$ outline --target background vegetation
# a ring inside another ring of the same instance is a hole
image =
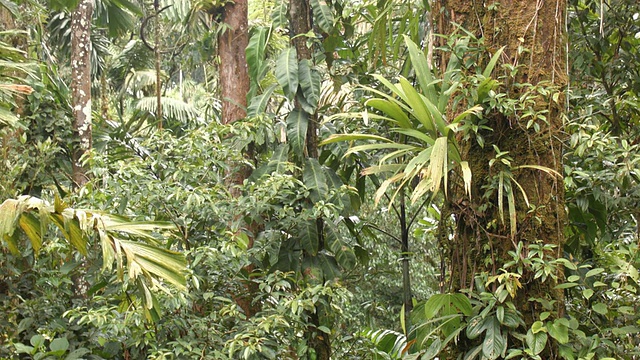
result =
[[[634,0],[604,0],[463,2],[404,0],[235,0],[94,0],[0,0],[0,237],[0,358],[60,359],[640,359],[640,144],[640,4]]]

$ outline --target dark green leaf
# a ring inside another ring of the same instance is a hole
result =
[[[293,109],[287,117],[287,139],[291,147],[292,152],[300,159],[304,158],[307,131],[309,116],[305,111],[298,109]]]
[[[285,95],[290,99],[294,98],[298,88],[299,80],[298,75],[299,77],[297,54],[296,49],[292,47],[289,47],[282,51],[277,60],[275,71],[277,81],[283,89]]]
[[[325,178],[323,170],[317,159],[307,158],[304,163],[303,176],[304,185],[310,190],[310,197],[312,201],[317,202],[326,198],[328,191],[328,187]]]
[[[311,111],[307,110],[310,113],[314,113],[320,98],[320,92],[321,78],[319,72],[314,68],[309,60],[303,58],[298,65],[300,87],[304,98],[312,109]]]
[[[321,30],[322,30],[326,33],[331,33],[333,29],[334,23],[334,17],[330,7],[326,4],[328,3],[324,0],[309,0],[314,14],[314,19],[317,23]]]

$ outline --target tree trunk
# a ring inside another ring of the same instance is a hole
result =
[[[313,30],[311,7],[308,0],[291,0],[289,10],[290,22],[291,28],[290,32],[291,40],[296,49],[297,57],[297,61],[307,60],[312,61],[313,50],[307,44],[307,38],[304,34],[308,33]],[[329,360],[331,356],[331,347],[329,335],[319,330],[323,311],[322,307],[316,306],[315,312],[309,314],[309,325],[307,329],[307,334],[309,341],[309,346],[314,350],[316,359],[321,360]],[[308,123],[306,135],[306,152],[308,157],[317,159],[319,155],[318,146],[318,134],[317,113],[309,114],[302,107],[299,100],[295,99],[295,106],[296,110],[306,113],[308,117]],[[318,250],[322,250],[324,246],[322,233],[324,224],[322,217],[315,220],[318,228],[319,239]],[[310,256],[306,254],[302,256]]]
[[[226,4],[222,16],[222,21],[229,28],[218,36],[218,52],[220,59],[219,73],[222,101],[222,124],[230,124],[246,117],[247,97],[250,87],[250,82],[246,60],[246,49],[249,40],[248,27],[248,0],[236,0],[235,2]],[[260,303],[253,303],[254,297],[258,290],[257,284],[247,280],[244,284],[246,292],[242,294],[235,294],[233,298],[248,319],[260,311]],[[241,197],[239,187],[250,174],[251,170],[247,165],[235,164],[239,167],[228,174],[227,183],[230,188],[230,193],[235,197]],[[249,238],[248,248],[253,247],[254,239],[260,229],[257,223],[246,224]],[[253,266],[249,265],[244,270],[250,275],[253,270]],[[245,157],[250,158],[254,157],[250,148]]]
[[[77,8],[72,12],[71,35],[71,78],[72,108],[74,116],[73,131],[77,142],[74,146],[72,157],[72,163],[73,171],[72,178],[77,186],[83,186],[88,180],[86,171],[81,162],[81,158],[91,149],[92,145],[91,102],[91,54],[92,50],[90,37],[91,33],[91,24],[93,12],[93,0],[81,0]]]
[[[518,99],[525,89],[511,86],[513,82],[553,87],[560,93],[557,102],[542,96],[535,97],[535,111],[546,111],[546,121],[538,121],[540,131],[527,128],[527,120],[511,114],[493,113],[485,117],[493,131],[484,133],[487,146],[481,148],[474,139],[462,144],[463,159],[468,160],[473,174],[472,198],[452,205],[457,223],[457,233],[449,252],[450,286],[453,290],[473,289],[475,276],[482,272],[490,276],[497,275],[506,262],[513,259],[509,254],[520,241],[524,246],[524,257],[530,245],[539,242],[557,246],[548,255],[554,258],[562,257],[563,229],[565,221],[563,181],[540,170],[522,169],[513,171],[513,176],[526,192],[530,203],[537,208],[531,213],[517,187],[513,185],[516,207],[517,231],[514,237],[510,231],[507,198],[503,199],[506,224],[501,223],[496,190],[489,199],[483,197],[497,169],[489,169],[488,161],[495,157],[494,144],[502,151],[508,151],[513,160],[512,166],[527,165],[545,166],[562,174],[562,117],[564,98],[563,90],[568,80],[566,65],[565,0],[512,0],[497,2],[492,6],[483,6],[483,2],[439,0],[433,14],[439,14],[438,25],[440,34],[452,34],[455,30],[453,23],[459,24],[482,40],[492,54],[505,45],[505,50],[498,64],[509,63],[520,68],[514,79],[504,78],[502,91],[506,92],[510,99]],[[555,281],[535,279],[529,267],[519,280],[522,285],[513,301],[523,316],[528,330],[542,312],[551,310],[543,308],[541,302],[529,299],[542,299],[555,302],[555,319],[563,316],[563,292],[554,289]],[[557,344],[552,344],[540,355],[546,359],[557,359]],[[505,75],[498,65],[494,71],[494,78]],[[486,209],[479,207],[488,201],[491,205]],[[440,68],[444,67],[445,60],[441,59]],[[489,61],[485,56],[484,65]]]
[[[247,101],[246,96],[250,88],[250,84],[245,52],[248,45],[248,0],[237,0],[233,3],[229,3],[225,6],[222,21],[229,28],[219,36],[219,46],[218,50],[220,58],[220,79],[222,102],[222,124],[229,124],[244,118],[246,114]]]

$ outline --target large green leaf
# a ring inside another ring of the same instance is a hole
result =
[[[266,44],[270,28],[266,27],[257,27],[250,39],[246,51],[246,60],[251,80],[254,83],[259,83],[264,75],[263,71],[265,67],[264,63]]]
[[[365,105],[370,106],[387,114],[392,119],[398,123],[402,128],[411,128],[412,125],[407,115],[397,103],[384,99],[375,98],[367,100]]]
[[[284,93],[290,100],[294,98],[298,88],[299,79],[298,63],[296,49],[293,47],[288,47],[282,51],[277,60],[275,71],[276,79],[283,89]]]
[[[18,124],[19,118],[14,114],[10,111],[2,107],[0,107],[0,128],[3,126],[10,126],[14,127]]]
[[[299,239],[301,247],[309,254],[313,256],[317,255],[318,251],[319,243],[319,239],[318,226],[317,221],[313,219],[314,220],[309,220],[299,221],[296,227],[296,232],[295,237]]]
[[[408,36],[404,35],[406,45],[410,56],[411,62],[416,73],[416,77],[422,90],[423,95],[427,97],[431,102],[435,104],[437,100],[437,95],[434,88],[434,80],[426,59],[423,52],[419,50],[417,46]]]
[[[392,330],[381,329],[379,330],[367,330],[361,333],[361,335],[370,340],[375,345],[377,349],[389,355],[393,359],[397,359],[401,358],[403,354],[407,352],[410,345],[407,341],[406,335]]]
[[[501,333],[500,324],[498,320],[494,317],[486,317],[484,325],[486,332],[482,347],[482,351],[484,356],[489,359],[492,360],[499,358],[506,350],[507,346],[507,340],[505,336]]]
[[[257,181],[261,176],[275,172],[282,172],[283,166],[287,163],[287,159],[289,148],[288,144],[280,144],[274,151],[270,160],[265,164],[253,171],[248,180],[251,182]]]
[[[273,28],[288,28],[289,23],[288,18],[288,9],[289,1],[280,1],[278,5],[274,9],[271,15],[272,22]]]
[[[356,256],[353,248],[343,241],[338,231],[333,223],[327,222],[324,227],[325,233],[325,239],[328,249],[334,254],[338,264],[344,269],[350,270],[354,268],[356,264]]]
[[[334,25],[334,17],[330,7],[326,4],[328,3],[324,0],[310,0],[310,4],[312,8],[314,17],[314,21],[318,24],[319,28],[326,33],[331,33],[333,29]]]
[[[309,109],[305,109],[310,113],[314,113],[320,98],[320,92],[321,78],[319,72],[314,68],[309,60],[303,58],[298,65],[299,75],[299,85],[302,90],[302,94],[306,102],[310,107]]]
[[[470,301],[465,295],[457,293],[452,294],[436,294],[431,296],[424,305],[425,317],[428,319],[433,319],[437,314],[443,315],[462,314],[469,317],[473,312]]]
[[[353,134],[332,134],[326,139],[320,143],[320,146],[342,141],[365,140],[370,140],[387,142],[391,143],[393,141],[383,137],[375,135],[365,134],[351,133]]]
[[[300,109],[293,109],[287,117],[287,139],[293,153],[300,159],[304,157],[304,152],[305,148],[307,131],[309,119],[309,115],[304,111]]]
[[[530,329],[526,335],[525,339],[527,345],[534,355],[538,355],[543,351],[547,344],[548,336],[545,332],[539,332],[534,334]]]
[[[251,98],[247,111],[247,117],[252,118],[264,113],[268,104],[270,99],[273,92],[277,86],[277,84],[273,84],[268,88],[261,94]]]
[[[307,158],[304,163],[303,176],[304,185],[310,190],[310,197],[312,201],[317,202],[326,198],[328,191],[328,186],[326,182],[323,170],[317,159],[311,158]]]

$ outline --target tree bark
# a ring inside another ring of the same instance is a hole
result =
[[[554,252],[546,254],[555,258],[562,257],[563,229],[565,221],[563,181],[540,170],[515,170],[513,175],[525,191],[531,204],[537,207],[532,214],[514,185],[518,229],[514,237],[510,232],[507,205],[505,209],[506,226],[502,224],[498,211],[497,197],[495,191],[490,200],[482,197],[496,170],[489,169],[488,160],[496,156],[491,144],[496,145],[502,151],[508,151],[514,161],[513,165],[540,165],[562,173],[562,118],[565,88],[568,78],[566,69],[565,0],[512,0],[497,2],[491,7],[478,1],[439,0],[435,3],[439,33],[452,34],[455,30],[453,23],[459,24],[477,37],[482,38],[491,53],[506,45],[499,63],[509,63],[520,68],[514,79],[504,78],[502,92],[506,92],[511,99],[518,99],[524,90],[510,85],[517,83],[555,87],[559,94],[557,101],[541,96],[536,97],[534,106],[537,111],[547,110],[546,121],[539,121],[540,131],[526,128],[528,119],[521,119],[517,116],[495,112],[485,117],[493,131],[484,133],[487,146],[481,148],[474,139],[462,144],[462,154],[469,162],[473,175],[472,198],[451,205],[457,221],[457,233],[449,253],[451,290],[473,289],[475,276],[482,272],[492,276],[511,258],[508,254],[519,242],[523,243],[526,253],[529,245],[538,242],[556,245]],[[523,315],[528,329],[544,310],[541,303],[530,299],[543,299],[555,302],[556,318],[563,317],[563,291],[554,289],[555,283],[534,278],[534,273],[528,268],[520,279],[522,286],[513,302]],[[557,345],[552,344],[541,354],[544,359],[557,359]],[[494,71],[494,78],[505,75],[498,65]],[[492,203],[485,211],[480,206],[488,201]],[[441,58],[439,68],[444,69],[445,61]],[[457,198],[465,198],[460,191]],[[485,65],[488,61],[488,56],[483,59]],[[521,52],[522,47],[530,52]]]
[[[222,15],[222,22],[229,28],[218,36],[218,53],[220,58],[219,77],[222,100],[222,114],[221,123],[226,124],[231,124],[246,117],[247,97],[250,87],[250,82],[246,60],[246,49],[249,40],[248,25],[248,0],[237,0],[232,3],[226,4]],[[244,284],[245,293],[233,295],[236,303],[243,311],[248,319],[262,309],[259,303],[254,303],[254,296],[258,291],[257,284],[248,280]],[[231,195],[235,197],[241,197],[239,187],[250,174],[251,170],[247,165],[237,164],[238,168],[230,172],[227,179]],[[249,238],[248,248],[253,247],[254,240],[260,229],[259,224],[253,223],[246,224]],[[250,275],[253,271],[253,266],[249,265],[243,269]],[[254,158],[250,147],[245,157]]]
[[[81,0],[77,7],[72,13],[71,32],[71,77],[72,109],[74,114],[73,131],[77,142],[74,146],[72,157],[72,163],[73,171],[72,178],[77,186],[83,186],[88,179],[86,170],[80,160],[92,148],[91,100],[91,54],[92,50],[90,37],[91,33],[91,24],[94,6],[92,0]]]
[[[222,21],[229,28],[219,36],[220,78],[222,105],[222,124],[229,124],[246,117],[246,110],[247,102],[246,95],[249,91],[250,85],[245,51],[248,44],[248,0],[237,0],[224,6]]]

